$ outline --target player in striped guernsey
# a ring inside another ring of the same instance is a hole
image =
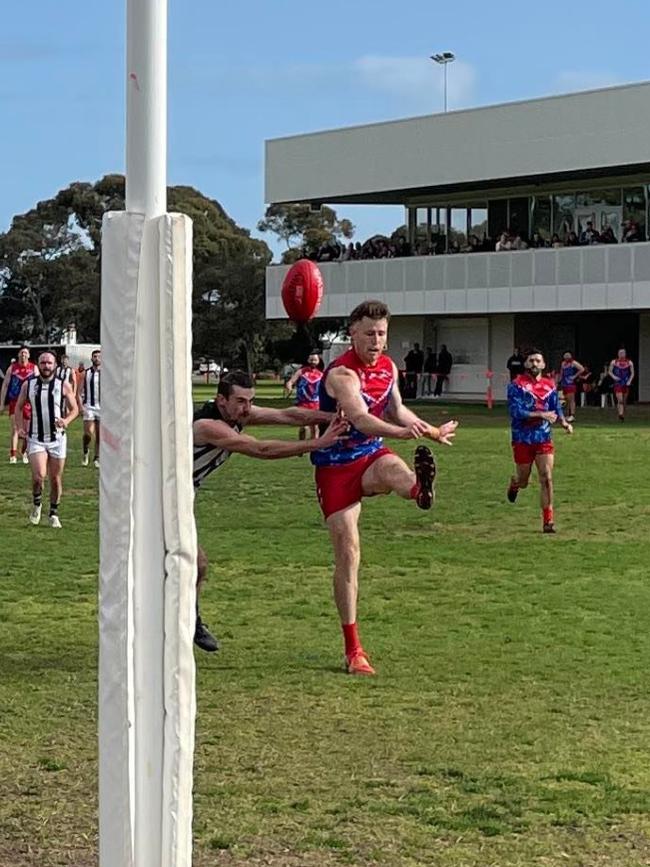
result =
[[[76,396],[77,387],[76,384],[76,379],[73,368],[70,365],[68,355],[65,354],[61,356],[59,367],[58,365],[56,369],[56,377],[69,384]]]
[[[94,437],[94,467],[99,468],[100,420],[100,388],[101,366],[101,350],[94,350],[91,355],[91,367],[84,371],[77,396],[84,423],[82,466],[88,466],[89,460],[89,450],[90,444]]]
[[[21,431],[22,435],[27,435],[27,452],[32,473],[33,508],[30,517],[30,522],[35,525],[40,524],[42,507],[42,493],[45,480],[49,476],[50,493],[49,525],[54,528],[61,528],[58,512],[62,491],[62,480],[66,454],[66,429],[78,414],[78,406],[71,386],[56,376],[56,359],[52,352],[42,352],[38,360],[38,374],[29,378],[22,387],[16,408],[22,419],[22,409],[26,403],[32,408],[28,431]]]
[[[233,453],[261,459],[276,459],[296,456],[334,445],[345,434],[347,423],[335,417],[333,413],[295,407],[276,409],[253,406],[255,392],[253,378],[241,371],[233,371],[220,378],[216,399],[207,402],[195,413],[193,426],[194,448],[194,488],[198,488],[210,474],[223,465]],[[317,438],[302,441],[258,440],[243,432],[246,425],[287,425],[302,426],[330,422],[329,427]],[[208,562],[204,552],[200,547],[197,568],[197,616],[194,642],[205,651],[217,651],[219,644],[202,621],[199,612],[198,597],[207,574]]]

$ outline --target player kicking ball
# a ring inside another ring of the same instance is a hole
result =
[[[520,489],[528,486],[533,463],[536,467],[540,483],[540,493],[543,522],[542,531],[547,534],[555,534],[553,507],[553,480],[554,450],[551,431],[552,425],[558,420],[568,434],[573,434],[573,428],[565,419],[559,400],[556,384],[552,378],[544,376],[545,363],[543,355],[539,350],[533,349],[527,354],[524,373],[518,376],[509,384],[507,396],[512,430],[512,444],[516,473],[511,479],[507,492],[508,502],[515,503]]]
[[[360,541],[358,524],[362,498],[394,492],[404,499],[414,501],[420,509],[430,509],[433,503],[436,467],[433,455],[425,445],[416,449],[413,469],[383,444],[383,438],[412,439],[426,437],[450,446],[458,423],[451,420],[437,429],[403,406],[397,383],[397,370],[392,360],[384,354],[390,314],[386,305],[379,301],[367,301],[358,306],[350,315],[349,326],[352,348],[329,365],[324,374],[320,388],[320,409],[326,412],[337,412],[349,422],[348,438],[312,453],[318,497],[329,531],[334,554],[334,598],[342,626],[347,671],[354,675],[374,675],[375,671],[360,641],[357,620],[358,575],[360,562]]]

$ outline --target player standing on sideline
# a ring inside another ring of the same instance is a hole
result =
[[[584,366],[575,360],[571,352],[567,351],[563,355],[558,378],[558,384],[564,395],[567,406],[566,421],[573,422],[575,418],[577,385],[576,378],[584,372]]]
[[[307,363],[294,373],[285,386],[285,393],[288,398],[295,386],[296,392],[296,406],[304,409],[319,410],[319,401],[318,397],[319,385],[323,375],[320,354],[314,350],[308,357]],[[308,431],[311,438],[317,437],[316,423],[299,429],[299,439],[305,439]]]
[[[516,501],[519,490],[528,486],[533,463],[537,466],[539,481],[544,533],[555,533],[553,509],[553,479],[554,449],[552,441],[551,427],[558,419],[568,435],[573,433],[573,428],[564,417],[559,401],[556,384],[552,378],[543,376],[545,365],[543,354],[534,348],[527,355],[525,364],[526,372],[518,376],[509,384],[507,395],[512,431],[512,445],[517,474],[512,477],[507,492],[507,498],[512,504]]]
[[[312,453],[318,497],[329,531],[334,553],[334,598],[342,626],[347,669],[350,674],[371,675],[376,674],[360,642],[357,621],[358,575],[360,559],[360,542],[358,525],[362,498],[395,492],[402,498],[414,500],[420,509],[430,509],[434,501],[435,461],[426,445],[416,448],[414,470],[383,444],[383,437],[412,440],[424,436],[450,446],[458,422],[450,421],[437,428],[422,420],[403,405],[397,384],[397,370],[394,363],[385,353],[390,312],[383,302],[371,300],[358,305],[350,314],[349,325],[352,347],[327,367],[320,388],[320,408],[326,411],[338,411],[351,425],[348,439]]]
[[[9,365],[0,392],[0,413],[4,412],[5,404],[7,400],[11,426],[10,453],[9,462],[13,464],[17,463],[16,453],[20,437],[19,432],[29,420],[29,404],[24,405],[24,417],[17,416],[15,411],[23,383],[37,371],[36,365],[29,360],[30,351],[28,347],[22,346],[19,350],[17,360]],[[26,451],[26,442],[23,438],[22,443],[23,462],[28,463]]]
[[[56,369],[56,376],[71,387],[76,398],[77,388],[77,379],[74,371],[69,362],[69,356],[65,354],[61,356],[59,367],[58,365]]]
[[[82,414],[84,427],[83,438],[83,447],[82,466],[89,466],[89,449],[91,441],[94,437],[94,467],[99,469],[100,421],[100,388],[101,366],[101,350],[94,350],[91,355],[91,367],[85,370],[80,385],[77,396],[80,410]]]
[[[62,493],[62,478],[66,455],[66,428],[78,416],[78,408],[74,393],[70,385],[56,376],[56,358],[52,352],[42,352],[38,360],[38,374],[31,377],[23,384],[16,406],[16,414],[22,413],[23,406],[28,402],[31,407],[31,415],[28,432],[21,431],[28,439],[27,451],[32,474],[33,509],[30,515],[30,523],[38,525],[41,519],[43,483],[48,476],[50,484],[50,500],[49,525],[53,528],[61,528],[58,509]]]
[[[635,371],[633,362],[627,358],[627,354],[625,348],[618,349],[617,357],[610,362],[609,369],[609,375],[614,382],[614,394],[616,399],[618,418],[622,423],[625,419],[625,409],[629,392],[629,388],[635,376]]]
[[[301,455],[336,443],[347,429],[347,423],[326,412],[295,407],[279,410],[254,406],[255,389],[252,377],[241,371],[232,371],[221,377],[217,390],[216,399],[207,402],[194,414],[193,482],[196,491],[209,474],[220,468],[234,452],[258,459],[277,459]],[[242,431],[246,425],[297,425],[301,427],[331,422],[321,437],[295,442],[276,440],[258,440]],[[202,650],[215,651],[219,648],[218,642],[200,618],[198,598],[207,574],[208,561],[204,552],[199,546],[197,568],[197,614],[194,641]]]

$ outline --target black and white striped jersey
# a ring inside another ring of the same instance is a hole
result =
[[[66,367],[59,365],[56,370],[56,377],[62,381],[73,387],[74,383],[74,371],[70,366]]]
[[[193,482],[195,490],[199,487],[207,476],[222,466],[231,455],[231,451],[209,444],[199,445],[195,444],[193,450]],[[194,413],[193,422],[203,419],[223,420],[215,400],[210,400]],[[231,426],[236,432],[241,432],[243,426],[236,424]]]
[[[100,376],[101,368],[91,367],[84,371],[83,384],[83,405],[97,409],[100,407]]]
[[[29,437],[35,439],[39,442],[52,442],[58,439],[64,434],[64,430],[57,428],[55,422],[62,417],[65,399],[62,380],[55,376],[49,381],[42,380],[40,376],[29,377],[27,389],[27,400],[31,407],[31,416],[29,430]]]

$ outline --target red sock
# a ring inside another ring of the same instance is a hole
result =
[[[553,507],[543,508],[543,521],[545,524],[549,523],[553,523]]]
[[[16,455],[16,450],[14,449],[10,449],[10,457],[15,457]]]
[[[342,624],[342,629],[344,637],[345,647],[345,654],[349,659],[362,649],[358,634],[357,622],[350,624]]]
[[[412,487],[410,491],[410,499],[416,499],[418,495],[420,492],[421,488],[420,484],[416,482]]]

